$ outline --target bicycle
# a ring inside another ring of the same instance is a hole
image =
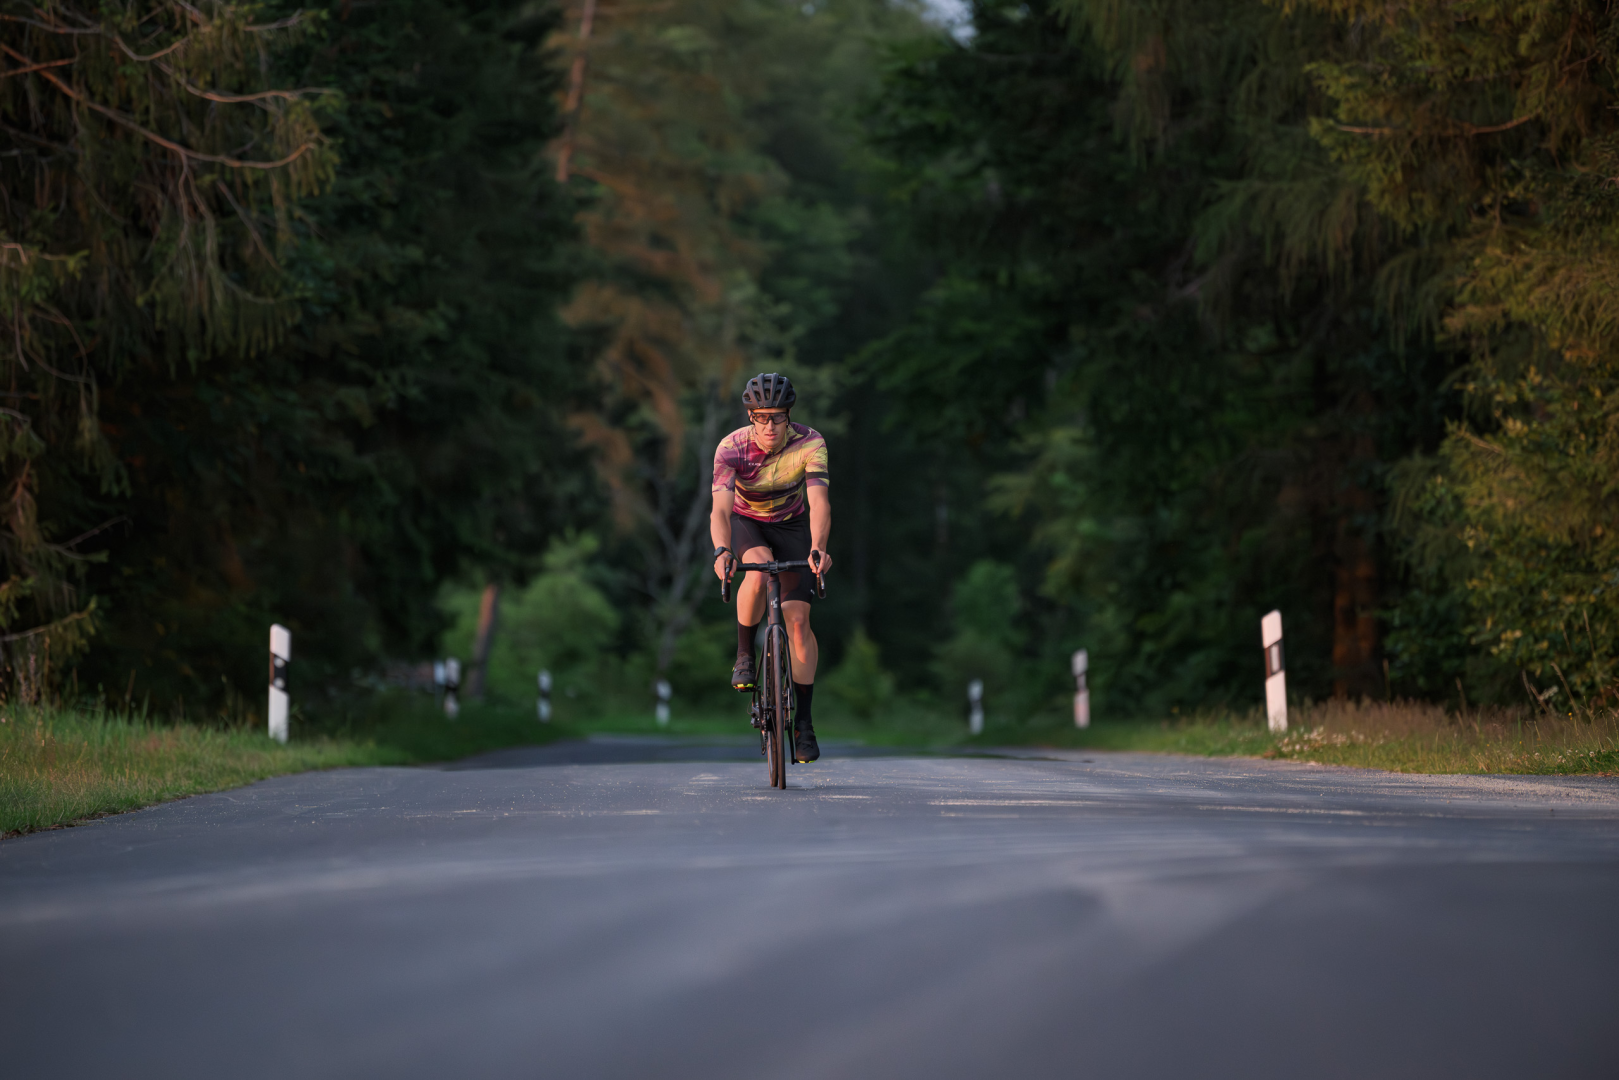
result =
[[[779,573],[800,568],[811,569],[809,560],[777,561],[754,564],[735,561],[734,554],[727,549],[727,571],[721,583],[721,602],[730,603],[731,577],[736,571],[767,573],[765,644],[761,662],[756,673],[751,710],[752,725],[761,732],[761,753],[766,758],[772,788],[786,789],[787,764],[794,759],[793,716],[795,709],[790,652],[781,610]],[[825,599],[824,576],[816,571],[814,593],[817,599]]]

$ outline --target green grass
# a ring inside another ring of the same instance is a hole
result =
[[[986,746],[1013,744],[1083,749],[1170,752],[1201,756],[1250,756],[1418,773],[1473,774],[1619,774],[1619,713],[1608,710],[1559,715],[1522,708],[1498,708],[1450,714],[1440,706],[1417,702],[1329,701],[1292,707],[1288,733],[1273,737],[1259,714],[1213,713],[1165,721],[1099,723],[1084,731],[1068,728],[993,729],[963,744]]]
[[[43,707],[0,712],[0,836],[44,829],[192,795],[225,789],[288,773],[345,766],[403,765],[453,759],[500,747],[546,742],[576,733],[569,727],[539,725],[528,710],[469,704],[456,722],[447,721],[426,698],[384,695],[360,718],[334,733],[301,735],[298,723],[289,745],[278,745],[258,729],[227,729],[114,715],[106,711]]]
[[[686,737],[750,735],[742,700],[677,711],[670,725],[657,725],[650,710],[615,712],[569,724],[539,725],[528,704],[468,704],[457,721],[448,721],[425,696],[380,695],[363,713],[325,731],[294,722],[294,740],[282,747],[257,730],[165,723],[89,710],[41,707],[0,712],[0,836],[28,832],[306,770],[350,766],[402,765],[451,760],[483,751],[597,733]],[[968,737],[963,721],[920,702],[901,702],[874,720],[860,721],[831,708],[818,711],[817,729],[824,739],[940,751],[1019,745],[1099,750],[1166,752],[1200,756],[1249,756],[1426,773],[1619,774],[1619,712],[1558,716],[1521,709],[1498,709],[1459,715],[1423,703],[1329,702],[1294,707],[1288,734],[1273,737],[1258,714],[1211,713],[1155,722],[1102,721],[1083,732],[1057,723],[991,726],[982,737]]]
[[[1458,715],[1439,706],[1416,702],[1331,701],[1293,705],[1288,733],[1273,737],[1259,712],[1211,712],[1160,720],[1103,721],[1082,732],[1054,717],[1023,724],[993,724],[979,737],[968,736],[965,720],[918,700],[900,699],[876,718],[863,721],[842,712],[834,703],[817,707],[817,733],[825,740],[849,740],[871,745],[938,751],[967,751],[1013,745],[1108,751],[1136,751],[1208,756],[1246,756],[1424,773],[1619,774],[1619,712],[1587,710],[1576,716],[1537,713],[1527,708],[1495,708]],[[578,722],[581,732],[702,736],[748,734],[743,701],[731,708],[720,702],[676,713],[668,726],[656,726],[650,711],[622,712]]]

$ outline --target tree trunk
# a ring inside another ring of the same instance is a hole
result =
[[[1379,648],[1378,606],[1379,574],[1374,544],[1367,534],[1368,522],[1374,518],[1377,509],[1374,495],[1358,482],[1352,482],[1340,501],[1335,553],[1335,574],[1333,628],[1334,697],[1375,696],[1379,688],[1377,655]],[[1375,459],[1375,446],[1369,436],[1362,434],[1353,439],[1348,469],[1353,470],[1360,464]],[[1369,400],[1362,399],[1360,417],[1370,410]]]
[[[491,581],[483,591],[480,602],[479,615],[472,657],[471,669],[468,674],[465,693],[468,698],[482,700],[485,691],[487,666],[492,650],[497,628],[498,614],[499,586]]]
[[[566,183],[569,179],[571,162],[583,100],[583,94],[588,55],[587,50],[596,9],[596,0],[585,0],[578,37],[580,43],[570,70],[569,88],[562,110],[566,125],[562,142],[558,153],[556,178],[559,183]]]
[[[1349,533],[1340,539],[1334,594],[1334,630],[1332,659],[1335,671],[1334,697],[1376,695],[1378,679],[1376,657],[1379,643],[1377,616],[1378,594],[1378,570],[1371,543],[1357,533]]]

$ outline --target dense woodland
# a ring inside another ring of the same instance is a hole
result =
[[[1260,700],[1259,616],[1282,609],[1296,694],[1608,702],[1619,657],[1619,18],[1608,3],[1319,0],[982,0],[958,26],[901,0],[314,1],[0,0],[0,638],[8,699],[77,694],[207,716],[252,714],[262,692],[265,627],[293,627],[301,700],[339,710],[413,661],[470,649],[480,596],[498,600],[487,692],[522,697],[540,665],[556,670],[584,709],[642,700],[660,676],[687,702],[722,701],[733,631],[706,564],[708,463],[717,439],[743,422],[737,392],[754,371],[783,370],[800,386],[796,417],[829,435],[838,565],[816,617],[830,692],[854,717],[947,703],[980,676],[1001,722],[1061,723],[1071,649],[1089,648],[1098,716],[1145,716]]]

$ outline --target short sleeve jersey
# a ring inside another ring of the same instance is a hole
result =
[[[722,439],[715,453],[712,487],[714,491],[728,490],[735,492],[734,513],[763,522],[779,522],[797,517],[808,510],[807,487],[827,485],[827,450],[824,436],[802,424],[791,423],[791,437],[781,448],[769,453],[760,449],[752,439],[750,427],[745,426]]]

